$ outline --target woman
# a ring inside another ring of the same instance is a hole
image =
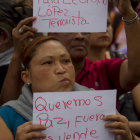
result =
[[[116,51],[112,51],[107,48],[111,45],[113,37],[113,29],[111,24],[111,20],[109,15],[108,13],[107,22],[107,28],[106,32],[92,33],[90,35],[90,46],[88,51],[88,55],[87,57],[92,61],[102,60],[106,59],[115,58],[126,58],[126,55],[122,53],[120,53]]]
[[[45,135],[38,131],[47,129],[43,126],[39,125],[33,125],[31,121],[32,119],[32,92],[51,92],[60,91],[85,90],[89,90],[81,85],[74,84],[75,78],[75,74],[74,67],[71,60],[70,56],[66,49],[61,43],[60,41],[55,38],[51,37],[40,37],[35,39],[25,48],[22,54],[22,61],[24,69],[21,73],[21,77],[25,84],[22,89],[22,93],[18,100],[8,102],[4,106],[0,108],[0,133],[1,139],[11,140],[15,138],[17,140],[27,140],[32,139],[45,138]],[[115,121],[104,125],[108,128],[113,128],[111,132],[117,135],[121,135],[122,139],[132,140],[131,132],[128,126],[128,122],[126,118],[120,115],[111,115],[104,118],[105,121]]]

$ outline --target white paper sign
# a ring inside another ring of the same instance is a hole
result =
[[[39,32],[106,32],[107,14],[108,0],[33,0],[33,15],[37,17],[37,19],[34,23],[33,26],[37,28]]]
[[[115,114],[116,112],[116,90],[106,90],[104,91],[96,90],[94,91],[64,92],[38,93],[34,93],[33,102],[33,123],[36,124],[42,124],[46,126],[48,128],[44,132],[47,136],[48,137],[44,140],[90,140],[94,139],[103,140],[112,140],[114,139],[114,135],[110,133],[109,133],[108,129],[104,127],[105,121],[103,121],[104,115]]]

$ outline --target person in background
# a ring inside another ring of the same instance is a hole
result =
[[[18,3],[14,0],[0,0],[0,91],[1,91],[4,80],[8,69],[9,64],[13,55],[14,50],[12,36],[12,31],[15,26],[19,23],[19,21],[29,16],[32,16],[32,8],[27,5],[20,2],[21,3]]]
[[[125,26],[122,20],[120,19],[122,18],[120,13],[116,10],[115,9],[117,8],[114,8],[114,3],[111,3],[110,14],[111,12],[111,19],[112,19],[114,34],[113,32],[114,37],[113,42],[114,45],[112,45],[111,48],[112,50],[116,50],[116,51],[125,53],[127,56],[127,48],[126,37],[124,29],[124,25]],[[123,105],[121,106],[125,106],[125,103],[126,104],[130,104],[128,105],[126,105],[127,109],[126,112],[124,109],[126,108],[120,107],[121,112],[122,111],[124,111],[124,114],[128,116],[128,118],[132,119],[133,117],[135,120],[139,120],[140,118],[140,109],[139,105],[140,93],[139,94],[140,88],[140,84],[139,84],[133,88],[130,94],[129,92],[126,96],[129,96],[127,97],[123,96],[123,99],[121,96],[121,102],[119,102]],[[133,7],[133,8],[137,13],[140,18],[140,4],[139,0],[132,0],[131,3]],[[135,129],[135,132],[140,136],[139,130],[138,132],[139,127],[136,123],[133,127],[132,125],[132,129]],[[132,110],[136,111],[138,118],[134,115],[131,113],[134,113],[135,114]],[[132,104],[134,104],[134,108],[130,105]],[[133,102],[131,99],[131,93],[132,95]],[[128,112],[130,113],[132,114],[130,114],[126,113]],[[123,100],[126,99],[127,99],[127,101]],[[112,47],[112,46],[116,46],[114,47]],[[128,101],[129,100],[131,101]]]
[[[107,47],[108,45],[109,47],[111,43],[113,38],[113,31],[111,23],[110,17],[108,14],[107,23],[107,31],[104,33],[91,33],[90,36],[90,46],[88,52],[88,56],[87,56],[90,60],[95,62],[96,61],[107,59],[116,58],[122,58],[120,59],[126,58],[126,55],[115,51],[109,51]],[[131,130],[135,132],[138,135],[140,135],[140,124],[138,120],[138,113],[135,112],[135,108],[132,107],[134,107],[133,102],[136,106],[136,108],[139,108],[138,100],[140,99],[139,96],[139,95],[136,96],[136,91],[135,94],[136,102],[134,99],[134,102],[132,97],[134,96],[132,93],[124,91],[124,93],[119,94],[118,92],[117,97],[118,109],[119,113],[121,113],[125,116],[126,116],[129,121],[129,125],[131,126]],[[128,100],[125,100],[129,98],[129,102]],[[139,94],[139,92],[137,92],[137,94]],[[134,90],[136,88],[135,86]],[[126,108],[125,106],[126,104]]]
[[[112,42],[113,38],[113,29],[111,24],[111,20],[109,15],[108,13],[107,22],[107,31],[103,33],[102,32],[100,33],[91,33],[90,36],[90,47],[88,49],[88,56],[87,54],[88,59],[95,62],[95,61],[100,60],[108,59],[113,58],[122,58],[120,59],[126,58],[126,55],[122,53],[119,53],[115,51],[111,51],[109,48]]]

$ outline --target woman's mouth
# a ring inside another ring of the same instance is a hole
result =
[[[67,78],[63,78],[65,79],[60,80],[60,82],[69,84],[70,82],[71,81]]]

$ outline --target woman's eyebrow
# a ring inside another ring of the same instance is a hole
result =
[[[61,54],[60,57],[62,57],[69,56],[69,55],[65,53],[66,54]]]
[[[39,58],[41,59],[40,60],[47,59],[50,58],[48,59],[53,59],[55,57],[51,56],[43,56]]]
[[[52,56],[50,55],[46,56],[42,56],[41,55],[40,60],[47,59],[54,59],[54,58],[53,54]],[[65,54],[61,54],[60,57],[60,58],[69,57],[70,57],[68,54],[64,53]]]

